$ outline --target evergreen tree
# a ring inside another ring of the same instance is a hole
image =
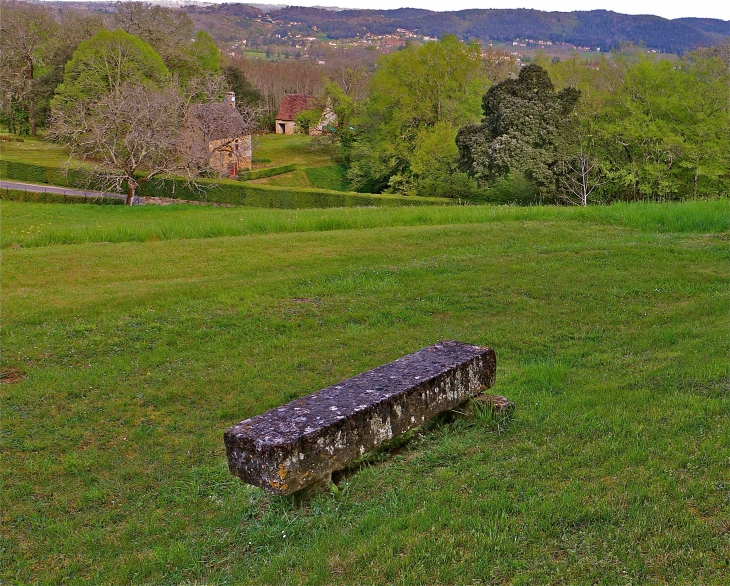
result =
[[[492,182],[513,172],[520,172],[537,187],[543,197],[552,198],[558,193],[563,167],[562,162],[567,154],[570,129],[575,120],[573,113],[580,96],[580,91],[572,87],[556,92],[547,72],[540,66],[532,64],[522,69],[518,77],[500,82],[488,90],[482,99],[483,121],[481,125],[468,125],[460,129],[456,139],[459,150],[461,169],[482,181]]]

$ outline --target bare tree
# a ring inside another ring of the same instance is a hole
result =
[[[290,93],[313,95],[319,95],[322,91],[326,76],[323,67],[312,61],[290,61],[276,62],[241,57],[231,59],[231,64],[242,71],[247,79],[261,92],[266,111],[272,115],[276,113],[285,94]]]
[[[43,47],[50,39],[56,25],[49,10],[42,6],[14,0],[0,0],[0,86],[2,86],[2,102],[6,108],[13,103],[21,103],[27,112],[31,135],[36,135],[36,103],[35,80],[38,68],[44,63]]]
[[[90,176],[95,183],[105,190],[121,191],[126,188],[128,205],[132,204],[138,188],[155,177],[182,174],[192,181],[191,168],[182,157],[178,147],[178,139],[184,112],[184,101],[177,86],[171,83],[158,89],[136,82],[126,82],[113,91],[94,101],[87,102],[81,101],[71,107],[56,110],[52,113],[51,136],[69,147],[72,156],[80,158],[92,169]]]
[[[564,190],[560,197],[564,201],[573,205],[588,206],[588,201],[594,190],[608,182],[601,179],[598,162],[593,159],[581,143],[579,152],[563,162],[564,171],[560,176],[560,181]]]
[[[183,11],[146,2],[136,1],[126,1],[114,3],[116,11],[112,18],[112,23],[123,30],[140,38],[151,45],[162,57],[167,66],[177,70],[181,67],[185,67],[189,60],[185,54],[185,47],[189,45],[194,34],[194,25],[189,15]]]
[[[502,81],[508,78],[511,74],[515,74],[519,72],[519,67],[516,61],[516,57],[512,55],[508,51],[498,50],[488,47],[482,54],[482,59],[483,69],[490,82],[494,84]]]
[[[221,75],[194,80],[182,89],[176,80],[160,86],[134,81],[123,82],[98,99],[80,100],[56,108],[51,115],[51,137],[69,147],[71,155],[84,161],[90,169],[89,181],[106,190],[127,192],[127,204],[132,204],[138,188],[153,178],[175,176],[186,178],[190,187],[203,190],[195,178],[210,167],[211,157],[216,153],[230,153],[236,156],[246,145],[240,144],[256,127],[257,111],[244,107],[238,110],[232,102],[219,102],[218,98],[225,87]]]

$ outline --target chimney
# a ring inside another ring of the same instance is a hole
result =
[[[230,106],[235,107],[235,93],[231,91],[228,91],[226,95],[223,103],[230,104]]]

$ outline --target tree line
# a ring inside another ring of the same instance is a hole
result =
[[[562,61],[541,55],[524,68],[492,68],[478,46],[461,42],[447,35],[438,42],[410,47],[394,54],[381,56],[371,80],[367,98],[351,106],[350,122],[355,134],[339,150],[354,190],[483,199],[501,197],[511,201],[585,204],[596,201],[651,199],[668,200],[727,194],[730,186],[730,43],[692,52],[677,61],[659,59],[634,46],[590,61],[575,57]]]
[[[122,30],[146,42],[160,56],[169,72],[184,81],[193,77],[220,70],[220,52],[210,36],[203,31],[195,32],[192,21],[186,13],[143,2],[119,2],[115,4],[115,12],[111,14],[64,8],[56,9],[19,0],[1,0],[0,5],[2,16],[0,23],[0,122],[12,132],[36,133],[38,127],[48,125],[51,102],[58,86],[63,82],[66,67],[81,44],[91,39],[102,30]]]

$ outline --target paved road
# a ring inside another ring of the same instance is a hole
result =
[[[9,189],[45,193],[51,193],[92,199],[101,198],[119,199],[126,200],[126,196],[121,194],[102,192],[81,190],[69,188],[39,184],[34,184],[14,181],[0,180],[0,189]],[[136,196],[133,205],[144,205],[144,199]]]

